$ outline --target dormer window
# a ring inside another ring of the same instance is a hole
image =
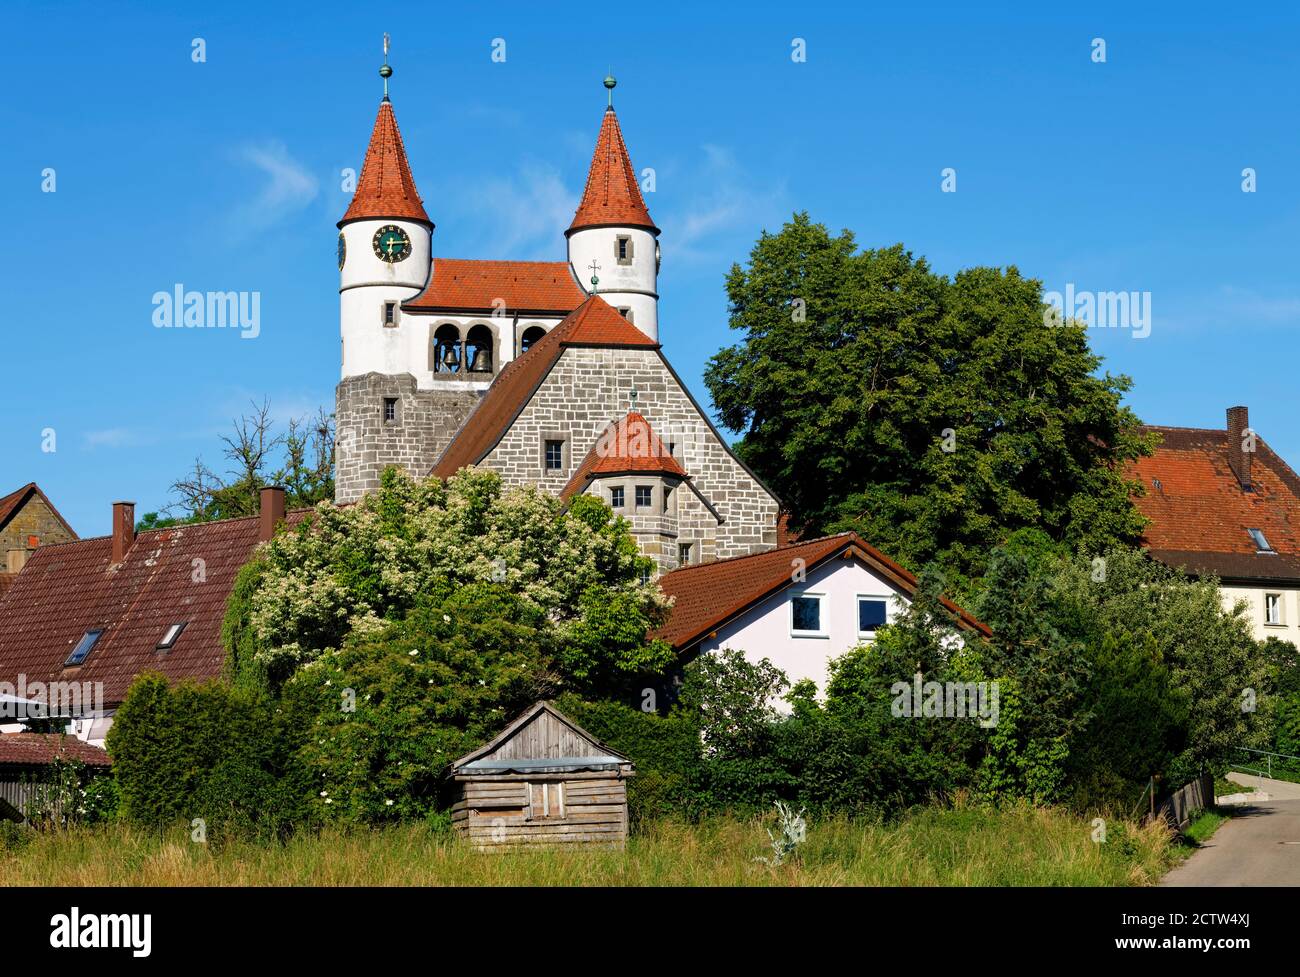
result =
[[[104,632],[104,628],[87,630],[65,662],[64,667],[72,667],[81,665],[89,655]]]
[[[180,622],[170,625],[156,646],[156,650],[169,650],[173,647],[180,635],[186,627],[188,622]]]
[[[1258,552],[1263,553],[1270,553],[1275,552],[1264,535],[1261,529],[1255,528],[1249,528],[1247,531],[1256,546]]]

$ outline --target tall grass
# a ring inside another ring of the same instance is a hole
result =
[[[19,850],[0,851],[0,877],[9,885],[142,886],[241,885],[521,886],[544,885],[713,886],[786,885],[1082,885],[1101,886],[1153,884],[1172,859],[1165,831],[1112,821],[1105,844],[1092,842],[1090,822],[1061,811],[1020,806],[997,809],[959,804],[953,807],[921,808],[894,824],[830,820],[810,825],[806,841],[792,860],[774,869],[755,860],[770,850],[763,821],[716,818],[694,826],[660,821],[629,841],[626,849],[528,850],[482,855],[455,838],[420,825],[296,837],[283,844],[231,843],[215,848],[191,842],[183,830],[162,836],[120,825],[39,835]]]

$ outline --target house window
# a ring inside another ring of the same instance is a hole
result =
[[[678,548],[678,562],[679,566],[688,566],[691,562],[691,557],[692,543],[679,543]]]
[[[1257,528],[1250,528],[1247,531],[1259,552],[1273,552],[1273,548],[1269,543],[1261,530]]]
[[[635,487],[635,503],[637,508],[647,508],[652,506],[653,502],[653,487],[639,485]]]
[[[621,265],[630,265],[632,262],[633,250],[632,238],[628,235],[618,235],[616,242],[616,255],[617,263]]]
[[[624,487],[620,486],[615,486],[610,489],[610,504],[612,509],[621,509],[624,505]]]
[[[563,453],[564,441],[547,439],[544,445],[544,467],[549,472],[557,472],[563,469]]]
[[[104,629],[93,629],[85,632],[65,662],[65,667],[69,667],[81,665],[89,655],[104,632]]]
[[[630,307],[618,307],[617,310],[621,316],[630,322],[633,322],[633,313]]]
[[[826,636],[823,627],[823,595],[801,594],[791,598],[791,631],[794,636]]]
[[[564,783],[547,783],[535,784],[531,783],[527,785],[529,799],[528,820],[535,820],[565,817],[564,796]]]
[[[1264,602],[1265,616],[1265,623],[1269,625],[1283,625],[1282,604],[1281,594],[1275,593],[1266,593]]]
[[[156,650],[169,650],[173,647],[180,635],[186,627],[188,622],[179,622],[171,625],[156,646]]]
[[[858,630],[861,634],[872,633],[885,624],[887,617],[886,613],[887,603],[884,599],[858,597]]]
[[[662,507],[662,511],[667,514],[670,510],[670,506],[673,496],[673,489],[668,486],[664,487],[662,499],[663,503]]]
[[[386,301],[384,305],[383,321],[385,327],[391,327],[396,325],[397,305],[396,301]]]
[[[384,398],[383,407],[383,416],[385,423],[392,423],[396,421],[397,417],[397,398]]]
[[[641,568],[639,576],[641,585],[645,585],[649,583],[651,578],[651,569],[647,566]]]

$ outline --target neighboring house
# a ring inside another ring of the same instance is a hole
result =
[[[644,552],[664,571],[689,563],[741,555],[776,547],[779,504],[770,491],[734,456],[662,353],[658,317],[659,231],[648,213],[612,103],[613,78],[608,79],[612,102],[604,112],[583,195],[565,235],[566,260],[551,262],[483,261],[434,257],[433,225],[417,191],[390,100],[382,100],[353,200],[339,223],[340,313],[343,377],[337,388],[337,501],[345,504],[376,488],[384,468],[398,465],[414,475],[447,477],[468,464],[494,469],[511,485],[538,485],[558,495],[597,493],[632,521]],[[594,457],[612,439],[617,458]],[[604,434],[633,432],[634,446]]]
[[[51,713],[68,718],[71,732],[78,738],[102,746],[114,714],[138,674],[156,670],[171,679],[219,677],[225,661],[220,628],[238,570],[250,560],[258,543],[271,537],[277,524],[286,519],[283,488],[263,488],[260,516],[134,532],[134,504],[122,501],[113,505],[113,535],[39,547],[0,603],[0,689],[7,697],[43,701]],[[0,732],[23,730],[22,716],[0,715]]]
[[[856,645],[873,641],[878,628],[894,620],[908,606],[917,589],[916,577],[850,532],[797,543],[757,554],[679,569],[661,577],[660,586],[675,602],[669,622],[657,633],[675,647],[685,660],[725,649],[743,650],[748,661],[767,659],[784,671],[792,683],[811,678],[821,695],[825,693],[829,662]],[[990,634],[988,627],[952,602],[944,601],[958,629]]]
[[[1144,543],[1153,559],[1196,575],[1217,576],[1222,584],[1224,604],[1229,608],[1242,599],[1249,605],[1249,618],[1258,639],[1274,636],[1300,645],[1300,477],[1250,427],[1246,406],[1228,408],[1226,430],[1149,426],[1162,440],[1154,455],[1137,460],[1129,472],[1141,481],[1146,492],[1134,501],[1149,523],[1144,532]]]
[[[33,481],[0,499],[0,598],[4,595],[37,546],[76,540],[77,535],[38,486]]]
[[[48,786],[49,766],[58,759],[96,770],[106,770],[110,765],[108,754],[101,748],[86,743],[72,736],[20,732],[0,734],[0,819],[24,821],[29,804],[38,798],[40,792]]]

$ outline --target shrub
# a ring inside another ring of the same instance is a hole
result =
[[[301,736],[297,723],[277,704],[254,693],[215,681],[200,683],[185,681],[172,686],[158,673],[148,673],[137,678],[117,714],[107,740],[121,795],[123,817],[137,824],[155,829],[202,818],[210,839],[236,834],[283,836],[310,814],[304,802],[308,783],[293,753]]]

